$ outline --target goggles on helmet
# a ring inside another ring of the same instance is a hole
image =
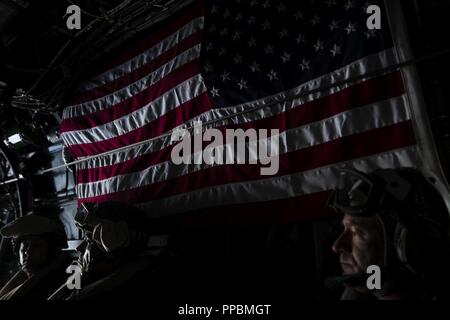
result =
[[[340,173],[336,190],[333,191],[328,201],[328,206],[332,208],[339,213],[346,213],[353,216],[362,217],[370,217],[386,209],[386,201],[394,199],[399,200],[404,196],[405,192],[409,192],[410,187],[409,183],[405,184],[405,180],[396,176],[370,176],[354,170],[343,169]]]

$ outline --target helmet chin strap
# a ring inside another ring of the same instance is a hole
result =
[[[346,274],[341,276],[337,276],[329,277],[325,279],[325,287],[331,290],[335,290],[344,286],[357,287],[366,287],[368,278],[372,275],[365,272],[357,272],[359,273]],[[390,287],[389,282],[389,273],[387,267],[381,267],[381,279],[386,281],[382,281],[383,285],[381,290],[378,290],[378,292],[385,292],[389,291]]]
[[[344,286],[348,286],[357,287],[365,286],[367,280],[370,275],[364,272],[357,272],[359,273],[355,273],[346,275],[329,277],[325,279],[325,285],[327,288],[332,290],[340,288]]]

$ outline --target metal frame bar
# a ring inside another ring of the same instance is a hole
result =
[[[428,175],[433,177],[440,182],[435,184],[436,188],[441,192],[450,212],[450,208],[449,185],[442,168],[433,135],[419,78],[418,72],[415,63],[404,65],[400,68],[405,85],[406,93],[411,107],[413,124],[416,134],[416,139],[422,155],[421,169]],[[388,20],[399,64],[409,61],[414,61],[413,53],[410,44],[410,39],[406,25],[402,5],[400,0],[384,0]]]

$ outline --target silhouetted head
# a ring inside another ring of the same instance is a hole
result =
[[[19,263],[21,267],[27,274],[31,275],[41,270],[55,259],[60,254],[62,249],[67,247],[67,240],[63,225],[59,220],[47,217],[37,214],[31,213],[31,214],[21,217],[6,225],[0,231],[2,237],[12,238],[16,246],[18,246],[19,259]]]
[[[84,207],[76,216],[76,222],[79,228],[83,230],[85,241],[82,247],[80,247],[80,262],[85,272],[94,273],[104,273],[114,268],[121,260],[125,256],[138,252],[146,247],[149,235],[146,229],[146,223],[144,214],[135,208],[118,202],[106,202],[98,204]]]

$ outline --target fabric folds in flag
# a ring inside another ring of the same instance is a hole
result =
[[[394,43],[384,15],[382,30],[367,30],[367,6],[375,4],[384,10],[383,1],[335,0],[320,1],[216,0],[204,2],[196,2],[147,32],[141,39],[119,50],[98,74],[80,84],[78,92],[64,110],[61,134],[68,149],[75,159],[98,156],[77,164],[76,178],[79,203],[88,202],[119,201],[142,206],[154,217],[180,215],[186,222],[206,219],[210,222],[280,222],[323,217],[330,213],[326,208],[328,193],[335,186],[339,169],[345,166],[367,171],[382,167],[419,166],[421,159],[412,114]],[[170,156],[175,143],[167,133],[181,126],[190,127],[199,120],[206,124],[204,128],[233,129],[279,129],[279,171],[274,176],[261,176],[261,164],[202,164],[174,165]]]

